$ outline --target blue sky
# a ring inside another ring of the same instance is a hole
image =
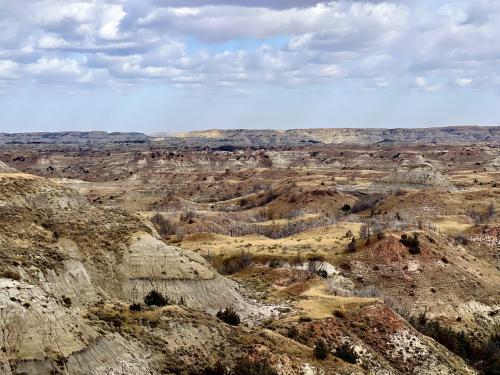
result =
[[[471,124],[492,125],[500,123],[500,0],[434,0],[368,1],[340,0],[332,2],[301,0],[264,1],[258,0],[77,0],[34,0],[16,1],[0,0],[0,132],[80,130],[167,132],[219,128],[382,127],[416,127]]]

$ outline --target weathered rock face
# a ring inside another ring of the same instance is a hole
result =
[[[0,173],[12,173],[17,171],[15,169],[10,167],[5,163],[1,161],[0,162]]]
[[[225,306],[232,306],[245,315],[259,312],[244,300],[238,291],[235,283],[221,276],[208,266],[204,258],[194,253],[187,251],[181,251],[177,248],[167,245],[162,241],[150,234],[144,233],[136,233],[131,245],[125,253],[121,265],[126,278],[123,288],[123,294],[130,301],[140,301],[153,288],[177,302],[183,301],[186,305],[212,312],[216,311]]]
[[[0,334],[5,349],[0,356],[3,373],[49,373],[53,371],[70,374],[150,374],[143,348],[138,348],[134,342],[117,335],[99,332],[82,317],[82,313],[90,306],[115,299],[127,302],[141,301],[150,290],[157,288],[175,302],[182,300],[189,307],[211,311],[230,306],[249,312],[256,311],[239,293],[236,284],[217,274],[203,258],[165,244],[151,227],[140,218],[127,213],[96,208],[75,192],[44,179],[18,173],[0,175]]]
[[[397,188],[412,188],[416,189],[435,188],[439,188],[453,191],[457,189],[446,177],[429,164],[425,163],[403,166],[394,171],[393,173],[383,178],[376,184],[387,185]]]
[[[489,142],[493,143],[500,142],[500,127],[463,126],[465,127],[452,127],[409,129],[402,128],[396,129],[361,129],[351,128],[295,129],[283,131],[273,130],[251,130],[245,129],[196,131],[183,134],[178,136],[177,140],[188,140],[192,142],[206,142],[246,146],[257,146],[261,147],[281,145],[299,145],[320,143],[325,144],[355,144],[362,145],[385,144],[459,144]],[[175,138],[167,137],[170,142],[175,142]]]
[[[101,335],[83,319],[78,310],[70,308],[71,299],[58,300],[37,286],[8,279],[0,279],[0,338],[3,348],[0,354],[0,374],[43,374],[56,373],[79,374],[147,374],[151,373],[147,362],[138,355],[141,351],[133,342],[127,341],[118,334]]]
[[[123,133],[119,132],[113,133],[109,133],[101,131],[94,131],[92,132],[76,132],[32,133],[0,133],[0,144],[82,144],[86,145],[99,144],[115,144],[138,143],[144,143],[149,141],[149,137],[141,133]]]

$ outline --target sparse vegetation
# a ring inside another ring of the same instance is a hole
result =
[[[357,363],[358,357],[357,353],[354,350],[352,346],[347,343],[344,343],[336,349],[334,353],[336,357],[340,358],[346,362],[353,364]]]
[[[316,343],[314,347],[314,353],[315,357],[322,360],[326,359],[328,355],[330,350],[328,346],[324,340],[320,339]]]
[[[144,303],[148,306],[153,306],[162,307],[167,305],[170,303],[167,297],[164,296],[159,292],[153,289],[144,297]]]
[[[409,252],[413,255],[418,254],[421,252],[420,243],[418,239],[418,235],[417,233],[413,233],[413,237],[412,235],[411,237],[406,234],[401,235],[401,237],[400,241],[403,245],[407,247]]]
[[[229,307],[224,310],[219,310],[216,315],[219,319],[226,323],[230,325],[236,326],[236,325],[240,324],[240,318],[239,314],[231,307]]]
[[[129,310],[134,312],[138,312],[142,310],[142,307],[140,303],[134,303],[129,306]]]
[[[476,338],[468,336],[462,331],[456,331],[436,320],[429,320],[423,312],[418,317],[410,319],[411,324],[418,330],[424,334],[431,337],[454,353],[458,355],[475,367],[484,375],[491,375],[500,373],[500,333],[492,334],[486,342],[482,342]]]
[[[351,241],[348,244],[346,250],[347,253],[353,253],[357,251],[357,247],[355,238],[353,237]]]
[[[165,219],[161,214],[157,212],[151,219],[151,221],[153,224],[158,233],[162,237],[175,234],[175,227],[171,224],[169,220]]]

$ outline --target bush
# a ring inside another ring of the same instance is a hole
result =
[[[200,375],[279,375],[274,368],[270,365],[268,360],[252,361],[246,358],[240,358],[231,370],[228,365],[226,365],[219,361],[212,368],[211,366],[207,367],[200,373],[197,372],[193,374]]]
[[[287,331],[287,337],[292,339],[295,340],[299,337],[300,334],[296,327],[292,326],[293,327],[289,327]]]
[[[194,211],[190,210],[181,213],[180,217],[180,221],[189,223],[190,224],[194,222],[194,218],[196,217],[196,213]]]
[[[348,253],[352,253],[356,252],[357,248],[355,240],[355,238],[353,237],[351,242],[347,245],[346,252]]]
[[[219,310],[216,315],[218,319],[219,319],[228,324],[235,326],[239,324],[240,322],[240,316],[233,308],[229,307],[224,310]]]
[[[426,335],[431,337],[451,351],[461,357],[477,369],[481,374],[490,375],[495,375],[500,374],[500,334],[492,334],[487,342],[480,342],[475,338],[467,335],[463,332],[457,332],[435,320],[429,320],[423,312],[418,317],[414,317],[409,321],[417,330]]]
[[[369,195],[363,196],[352,206],[351,211],[353,213],[358,213],[366,210],[369,209],[373,211],[376,207],[378,203],[382,201],[383,197],[381,194],[373,194]]]
[[[342,206],[341,210],[345,212],[349,212],[351,210],[351,206],[348,204],[346,204]]]
[[[240,359],[236,365],[229,374],[233,375],[278,375],[277,371],[271,366],[268,360],[251,361],[245,358],[246,359]]]
[[[134,303],[129,306],[129,310],[134,312],[138,312],[142,310],[142,308],[140,304],[141,303]]]
[[[321,339],[319,340],[318,340],[314,348],[314,353],[315,357],[322,360],[327,358],[329,351],[329,349],[325,341]]]
[[[319,277],[326,279],[327,277],[328,279],[328,272],[326,270],[320,269],[315,272]]]
[[[0,273],[0,277],[12,279],[18,281],[22,278],[21,277],[20,273],[16,270],[11,268],[9,268],[2,270]]]
[[[346,362],[354,364],[358,361],[358,356],[354,350],[349,344],[345,343],[344,344],[338,347],[335,352],[335,356],[339,358],[340,358]]]
[[[239,255],[224,260],[220,272],[228,275],[236,273],[246,268],[253,262],[253,258],[251,254],[242,251]]]
[[[200,375],[230,375],[231,371],[222,362],[218,361],[212,368],[212,366],[208,366],[202,371]]]
[[[144,303],[149,306],[156,306],[160,307],[165,306],[169,304],[169,302],[168,298],[164,296],[156,290],[152,290],[146,295],[144,299]]]
[[[175,234],[175,229],[172,225],[169,220],[165,219],[161,214],[157,213],[151,218],[151,221],[160,236],[166,236]]]
[[[400,241],[402,244],[408,248],[410,254],[415,255],[413,254],[418,254],[421,252],[420,248],[420,244],[417,235],[418,234],[414,232],[413,237],[409,237],[405,234],[402,235]]]

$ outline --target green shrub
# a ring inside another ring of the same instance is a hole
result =
[[[345,212],[349,212],[351,210],[351,206],[348,204],[344,204],[341,209],[341,210]]]
[[[142,310],[142,308],[140,304],[141,303],[134,303],[130,305],[129,308],[130,311],[137,312]]]
[[[230,373],[230,375],[278,375],[277,371],[271,366],[268,360],[251,361],[248,359],[244,358],[240,359]]]
[[[321,340],[318,340],[314,348],[314,353],[315,357],[322,360],[327,358],[329,351],[329,350],[328,346],[324,340],[320,339]]]
[[[219,310],[216,315],[219,319],[228,324],[236,326],[240,323],[240,316],[233,308],[229,307],[224,310]]]
[[[335,356],[339,358],[340,358],[346,362],[354,364],[357,362],[358,356],[354,350],[353,347],[346,343],[344,343],[344,344],[338,347],[335,352]]]
[[[409,237],[405,234],[402,235],[400,241],[403,245],[407,247],[410,253],[410,254],[415,255],[413,254],[418,254],[421,252],[420,245],[418,238],[417,233],[413,233],[413,237]]]
[[[168,298],[164,296],[160,293],[154,289],[148,293],[145,297],[144,299],[144,303],[148,306],[156,306],[160,307],[165,306],[169,304],[169,302]]]
[[[410,323],[419,331],[425,335],[431,337],[452,352],[461,357],[478,370],[481,374],[488,375],[496,375],[500,374],[500,333],[492,334],[487,342],[481,342],[473,337],[467,335],[463,332],[457,332],[435,320],[429,320],[424,313],[418,316],[410,319]]]
[[[356,252],[357,248],[355,240],[355,238],[353,237],[351,242],[347,245],[346,252],[348,253],[352,253]]]

